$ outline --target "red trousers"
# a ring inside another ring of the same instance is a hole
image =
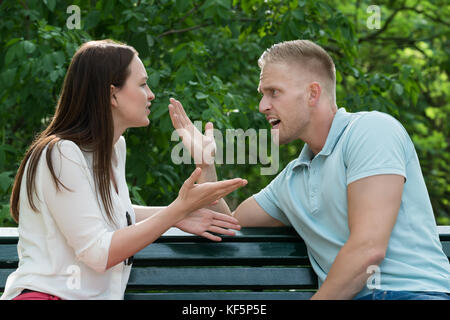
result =
[[[24,290],[24,292],[23,292],[11,300],[62,300],[62,299],[56,296],[41,292],[36,291]]]

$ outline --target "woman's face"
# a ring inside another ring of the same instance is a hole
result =
[[[136,54],[129,65],[130,73],[124,85],[120,89],[111,85],[111,100],[115,130],[122,134],[127,128],[134,127],[140,127],[149,125],[149,118],[151,101],[155,98],[155,96],[148,86],[146,82],[148,78],[144,65]]]

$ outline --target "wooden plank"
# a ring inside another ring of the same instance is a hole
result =
[[[252,241],[265,242],[298,241],[302,241],[302,240],[293,228],[289,227],[266,228],[256,227],[249,227],[247,228],[243,228],[239,231],[236,231],[236,236],[222,236],[222,242],[243,242]],[[209,239],[181,231],[177,228],[171,228],[161,236],[155,243],[172,242],[184,242],[188,241],[203,242],[210,242]],[[18,233],[17,228],[0,228],[0,244],[6,244],[17,243],[18,239]]]
[[[277,227],[273,228],[259,227],[247,227],[235,232],[236,236],[223,236],[223,241],[226,242],[269,241],[281,241],[302,241],[301,239],[294,229],[290,227]],[[176,228],[171,228],[159,238],[156,242],[173,242],[178,241],[182,242],[186,241],[205,242],[210,241],[202,237],[201,237],[184,232]],[[0,244],[17,243],[18,237],[17,228],[6,228],[2,227],[0,230]],[[437,226],[437,228],[441,241],[450,241],[450,226]]]
[[[251,266],[272,265],[309,265],[309,261],[304,243],[273,243],[269,242],[255,243],[200,243],[188,242],[186,243],[155,243],[148,246],[135,255],[134,266],[191,266],[196,265],[200,266],[211,265],[247,265]],[[13,244],[1,245],[0,256],[0,268],[12,268],[17,267],[18,263],[17,247]],[[442,241],[443,250],[450,260],[450,241]]]
[[[215,242],[203,243],[188,242],[182,243],[177,242],[173,243],[154,243],[148,246],[135,255],[134,266],[156,266],[161,265],[165,266],[180,265],[276,265],[280,264],[289,265],[309,264],[305,244],[300,242],[296,243],[284,242],[238,243]],[[17,246],[13,244],[5,244],[1,245],[0,256],[0,267],[4,268],[11,267],[16,267],[18,263]]]
[[[17,245],[13,244],[3,244],[1,245],[0,246],[0,268],[10,268],[17,267],[18,265],[18,260]]]
[[[292,291],[254,292],[250,291],[244,292],[218,292],[211,291],[207,292],[162,292],[140,293],[133,293],[125,292],[125,300],[306,300],[311,298],[315,291]]]
[[[143,268],[133,267],[130,276],[127,289],[151,290],[162,289],[227,289],[231,290],[246,289],[313,289],[317,288],[317,277],[311,268],[305,267],[298,267],[278,268],[268,267],[264,268],[260,267],[221,267],[217,268],[199,267],[192,268],[188,267],[174,267],[170,268],[164,267],[147,267]],[[0,269],[0,290],[3,290],[6,283],[7,278],[15,269],[10,268],[8,269]]]
[[[276,265],[281,264],[288,265],[309,264],[306,247],[304,243],[292,243],[288,242],[284,243],[270,242],[252,243],[248,242],[242,243],[226,243],[222,242],[216,243],[211,242],[207,243],[201,243],[188,242],[184,243],[155,243],[148,246],[135,255],[135,260],[134,265],[209,265]]]
[[[311,268],[293,267],[278,268],[266,267],[191,267],[174,267],[170,268],[162,267],[155,267],[137,268],[132,269],[127,289],[146,289],[150,290],[163,289],[206,289],[210,288],[235,290],[242,289],[312,289],[317,288],[317,277]]]
[[[0,269],[0,291],[3,291],[6,284],[7,277],[13,272],[17,269]]]

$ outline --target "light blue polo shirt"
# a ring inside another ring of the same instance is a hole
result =
[[[398,217],[390,238],[385,258],[379,267],[380,272],[379,283],[374,283],[381,290],[431,291],[450,292],[450,265],[440,243],[432,208],[414,145],[403,126],[394,117],[377,111],[368,112],[348,113],[343,107],[336,112],[325,145],[315,157],[306,143],[298,158],[290,162],[285,168],[269,185],[254,196],[255,200],[268,214],[288,225],[293,226],[306,243],[309,258],[319,280],[319,286],[323,283],[338,253],[349,237],[347,202],[347,186],[358,179],[379,174],[396,174],[406,177]],[[371,293],[367,285],[354,298]]]

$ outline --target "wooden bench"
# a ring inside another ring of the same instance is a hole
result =
[[[159,239],[135,255],[133,266],[125,296],[129,300],[141,300],[145,299],[168,300],[301,300],[310,298],[317,289],[317,278],[311,267],[304,242],[292,228],[244,228],[233,237],[223,237],[222,242],[212,242],[206,239],[181,232],[173,227]],[[4,289],[7,276],[14,271],[18,264],[17,247],[17,230],[13,228],[0,228],[0,293]],[[439,226],[440,239],[447,257],[450,257],[450,226]]]

